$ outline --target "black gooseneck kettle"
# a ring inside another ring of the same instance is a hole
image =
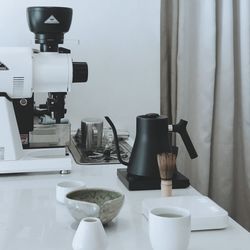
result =
[[[186,130],[187,122],[188,121],[182,120],[177,124],[171,126],[168,122],[168,118],[165,116],[153,113],[149,114],[137,116],[136,123],[136,135],[130,158],[128,162],[123,161],[120,155],[118,140],[116,129],[113,123],[109,117],[105,116],[106,121],[108,122],[112,129],[114,134],[114,139],[117,151],[117,155],[119,162],[127,166],[128,166],[127,171],[128,175],[155,178],[160,178],[159,174],[159,170],[157,162],[157,154],[164,152],[172,152],[173,148],[170,142],[169,137],[169,132],[175,132],[179,133],[186,147],[189,154],[192,159],[198,156],[194,147]]]

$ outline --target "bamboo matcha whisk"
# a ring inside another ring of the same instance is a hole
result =
[[[176,166],[176,156],[175,154],[166,152],[167,153],[162,153],[157,155],[157,159],[160,173],[161,181],[161,192],[162,196],[166,197],[167,196],[171,196],[172,194],[172,179],[175,172]]]

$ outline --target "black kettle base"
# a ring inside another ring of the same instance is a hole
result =
[[[155,190],[160,189],[160,179],[151,178],[147,177],[136,176],[128,175],[127,172],[127,168],[119,168],[121,169],[117,169],[117,175],[120,180],[127,188],[127,189],[132,191],[135,190]],[[173,179],[173,188],[175,189],[188,188],[190,184],[189,179],[177,171]]]

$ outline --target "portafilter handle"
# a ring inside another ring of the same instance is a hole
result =
[[[186,128],[188,122],[182,119],[181,119],[179,123],[178,124],[170,125],[169,126],[169,132],[175,132],[179,133],[185,145],[191,159],[198,157],[198,155],[190,138]]]

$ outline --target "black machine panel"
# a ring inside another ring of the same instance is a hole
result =
[[[28,133],[29,132],[33,130],[33,121],[34,113],[33,115],[34,101],[34,97],[30,98],[20,99],[13,99],[13,104],[16,117],[20,134]]]

